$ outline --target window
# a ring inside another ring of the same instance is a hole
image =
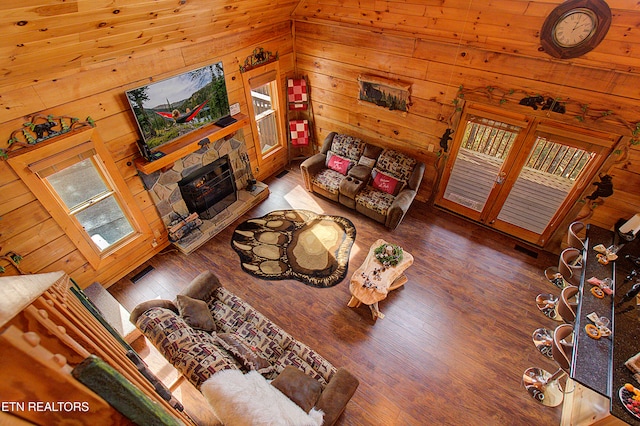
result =
[[[62,165],[61,171],[55,167],[51,167],[50,174],[45,177],[42,172],[37,174],[46,181],[60,201],[61,206],[65,209],[68,215],[74,218],[90,237],[100,252],[109,248],[131,235],[134,231],[130,221],[120,206],[115,191],[109,185],[96,163],[96,155],[85,159],[77,157],[79,161],[71,165]]]
[[[8,161],[11,166],[41,202],[94,268],[98,269],[106,259],[128,243],[134,241],[143,234],[151,232],[108,152],[93,128],[78,131],[58,137],[31,150],[17,151]]]

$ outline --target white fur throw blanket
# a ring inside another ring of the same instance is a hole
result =
[[[239,370],[227,369],[216,373],[202,384],[201,391],[222,423],[227,426],[322,426],[324,413],[314,408],[308,414],[281,392],[270,384],[264,377],[255,371],[244,374]]]

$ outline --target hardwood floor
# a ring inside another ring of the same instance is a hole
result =
[[[337,366],[347,367],[360,381],[360,385],[339,421],[338,425],[548,425],[559,424],[561,409],[544,407],[530,399],[521,384],[521,375],[526,368],[536,365],[555,372],[557,365],[537,352],[530,337],[534,329],[541,326],[552,328],[558,324],[543,316],[534,305],[535,296],[542,292],[558,293],[543,277],[543,269],[557,263],[557,256],[541,251],[536,258],[518,249],[514,240],[419,202],[414,203],[401,225],[394,231],[337,204],[308,193],[303,188],[299,170],[295,164],[287,175],[267,179],[271,196],[188,257],[170,247],[108,289],[129,311],[142,301],[155,298],[172,299],[193,277],[209,268],[217,274],[224,285]],[[265,281],[251,276],[241,270],[237,255],[229,245],[235,225],[246,219],[263,215],[273,210],[288,208],[308,209],[320,213],[339,215],[349,218],[357,227],[356,242],[352,248],[347,278],[333,288],[317,289],[292,280]],[[415,256],[415,262],[406,272],[409,282],[379,303],[385,318],[374,323],[368,307],[349,308],[348,278],[364,260],[369,246],[379,237],[398,244]],[[133,284],[130,278],[149,264],[155,269]]]

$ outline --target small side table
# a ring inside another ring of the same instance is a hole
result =
[[[374,253],[375,249],[382,245],[388,245],[389,243],[382,239],[378,239],[370,248],[367,256],[364,262],[354,273],[350,281],[350,291],[352,296],[347,305],[349,307],[358,307],[363,303],[369,306],[374,321],[384,318],[384,314],[381,313],[378,306],[378,302],[386,298],[389,292],[398,288],[405,284],[408,280],[404,272],[408,267],[412,265],[414,259],[412,255],[406,251],[403,251],[402,260],[396,265],[382,270],[382,265],[376,258]],[[377,270],[377,274],[373,273]]]

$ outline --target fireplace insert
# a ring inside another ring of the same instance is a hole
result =
[[[181,194],[190,213],[198,213],[201,218],[206,219],[211,219],[228,207],[237,200],[236,186],[228,154],[196,170],[178,182]]]

